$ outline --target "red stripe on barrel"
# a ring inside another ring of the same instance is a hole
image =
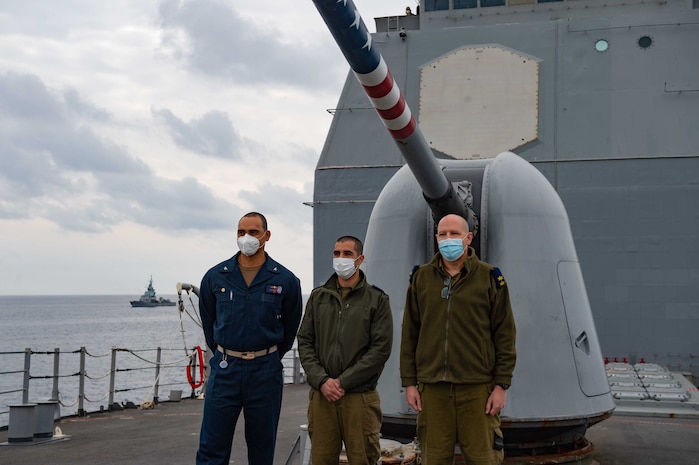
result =
[[[372,99],[380,99],[385,97],[391,93],[395,86],[395,81],[389,70],[386,67],[386,75],[380,83],[374,86],[369,86],[362,84],[365,93]],[[384,109],[378,109],[374,103],[375,110],[384,121],[391,121],[401,116],[407,107],[403,94],[398,90],[400,96],[395,105],[390,108]],[[416,122],[412,116],[410,120],[403,128],[395,130],[388,129],[392,136],[397,139],[403,139],[411,135],[416,127]]]
[[[416,122],[414,118],[415,117],[411,117],[410,122],[403,128],[399,130],[394,130],[388,129],[389,133],[391,134],[393,138],[398,140],[405,139],[411,135],[414,131],[416,127]]]
[[[368,86],[362,85],[367,95],[371,98],[381,98],[389,94],[393,88],[395,84],[394,80],[389,71],[386,76],[380,84],[373,86]]]
[[[385,110],[381,110],[377,108],[376,110],[380,117],[385,120],[392,120],[399,117],[403,112],[406,106],[404,98],[403,98],[402,93],[399,100],[394,106],[390,108]]]

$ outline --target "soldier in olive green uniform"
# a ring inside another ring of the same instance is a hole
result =
[[[307,303],[303,320],[297,336],[300,359],[310,384],[308,415],[308,430],[311,441],[311,462],[315,465],[338,465],[343,440],[350,465],[376,465],[380,455],[379,435],[382,418],[379,395],[376,389],[378,380],[391,351],[393,330],[389,297],[382,291],[366,282],[365,275],[359,268],[364,259],[362,241],[350,235],[338,239],[334,248],[333,266],[336,273],[322,286],[313,290]]]
[[[400,372],[408,403],[418,413],[417,430],[423,465],[451,465],[454,460],[455,445],[458,440],[466,465],[498,465],[504,458],[499,412],[506,405],[506,391],[511,383],[516,357],[515,341],[516,331],[507,286],[499,269],[479,260],[470,244],[473,239],[466,220],[456,215],[447,215],[438,224],[437,237],[440,251],[430,262],[413,271],[407,293],[403,321],[400,360]]]

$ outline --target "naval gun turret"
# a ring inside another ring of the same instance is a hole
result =
[[[354,73],[388,131],[396,142],[407,164],[421,187],[425,199],[437,221],[446,214],[455,213],[467,218],[471,227],[477,226],[475,215],[457,195],[456,189],[448,181],[430,148],[401,92],[377,48],[372,45],[372,38],[353,2],[319,1],[313,0]]]
[[[592,460],[592,446],[585,438],[586,428],[610,416],[614,408],[592,315],[565,208],[557,193],[542,174],[519,156],[507,151],[490,160],[437,160],[419,128],[413,115],[352,1],[313,0],[386,128],[395,141],[407,163],[386,183],[372,210],[365,239],[366,271],[369,280],[376,283],[390,295],[394,318],[394,348],[379,383],[384,420],[382,430],[385,437],[410,440],[415,436],[415,414],[406,403],[399,373],[399,349],[402,317],[409,272],[414,265],[427,262],[436,252],[434,233],[436,223],[445,213],[457,213],[468,218],[471,228],[480,230],[474,243],[481,258],[499,266],[507,278],[518,330],[517,343],[518,360],[506,406],[501,415],[508,463],[584,463]]]

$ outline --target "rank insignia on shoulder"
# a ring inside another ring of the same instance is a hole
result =
[[[495,267],[492,271],[493,276],[496,282],[497,287],[498,289],[504,287],[506,284],[505,279],[501,272],[499,268]]]
[[[385,291],[384,291],[380,288],[372,284],[370,285],[375,289],[379,291],[383,294],[386,294]]]
[[[409,274],[409,283],[413,283],[412,282],[413,275],[418,268],[419,268],[419,265],[415,265],[412,269]]]
[[[266,293],[271,294],[282,294],[282,286],[276,285],[268,285],[266,288]]]

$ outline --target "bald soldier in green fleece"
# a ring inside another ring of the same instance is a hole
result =
[[[455,444],[458,440],[466,465],[496,465],[502,462],[504,455],[499,413],[506,403],[506,391],[510,386],[516,359],[515,339],[516,331],[507,285],[499,269],[479,260],[470,244],[474,238],[465,219],[457,215],[447,215],[439,221],[436,237],[440,250],[431,261],[413,271],[407,293],[403,319],[400,361],[400,372],[408,404],[418,413],[417,433],[424,465],[451,465],[454,460]]]

